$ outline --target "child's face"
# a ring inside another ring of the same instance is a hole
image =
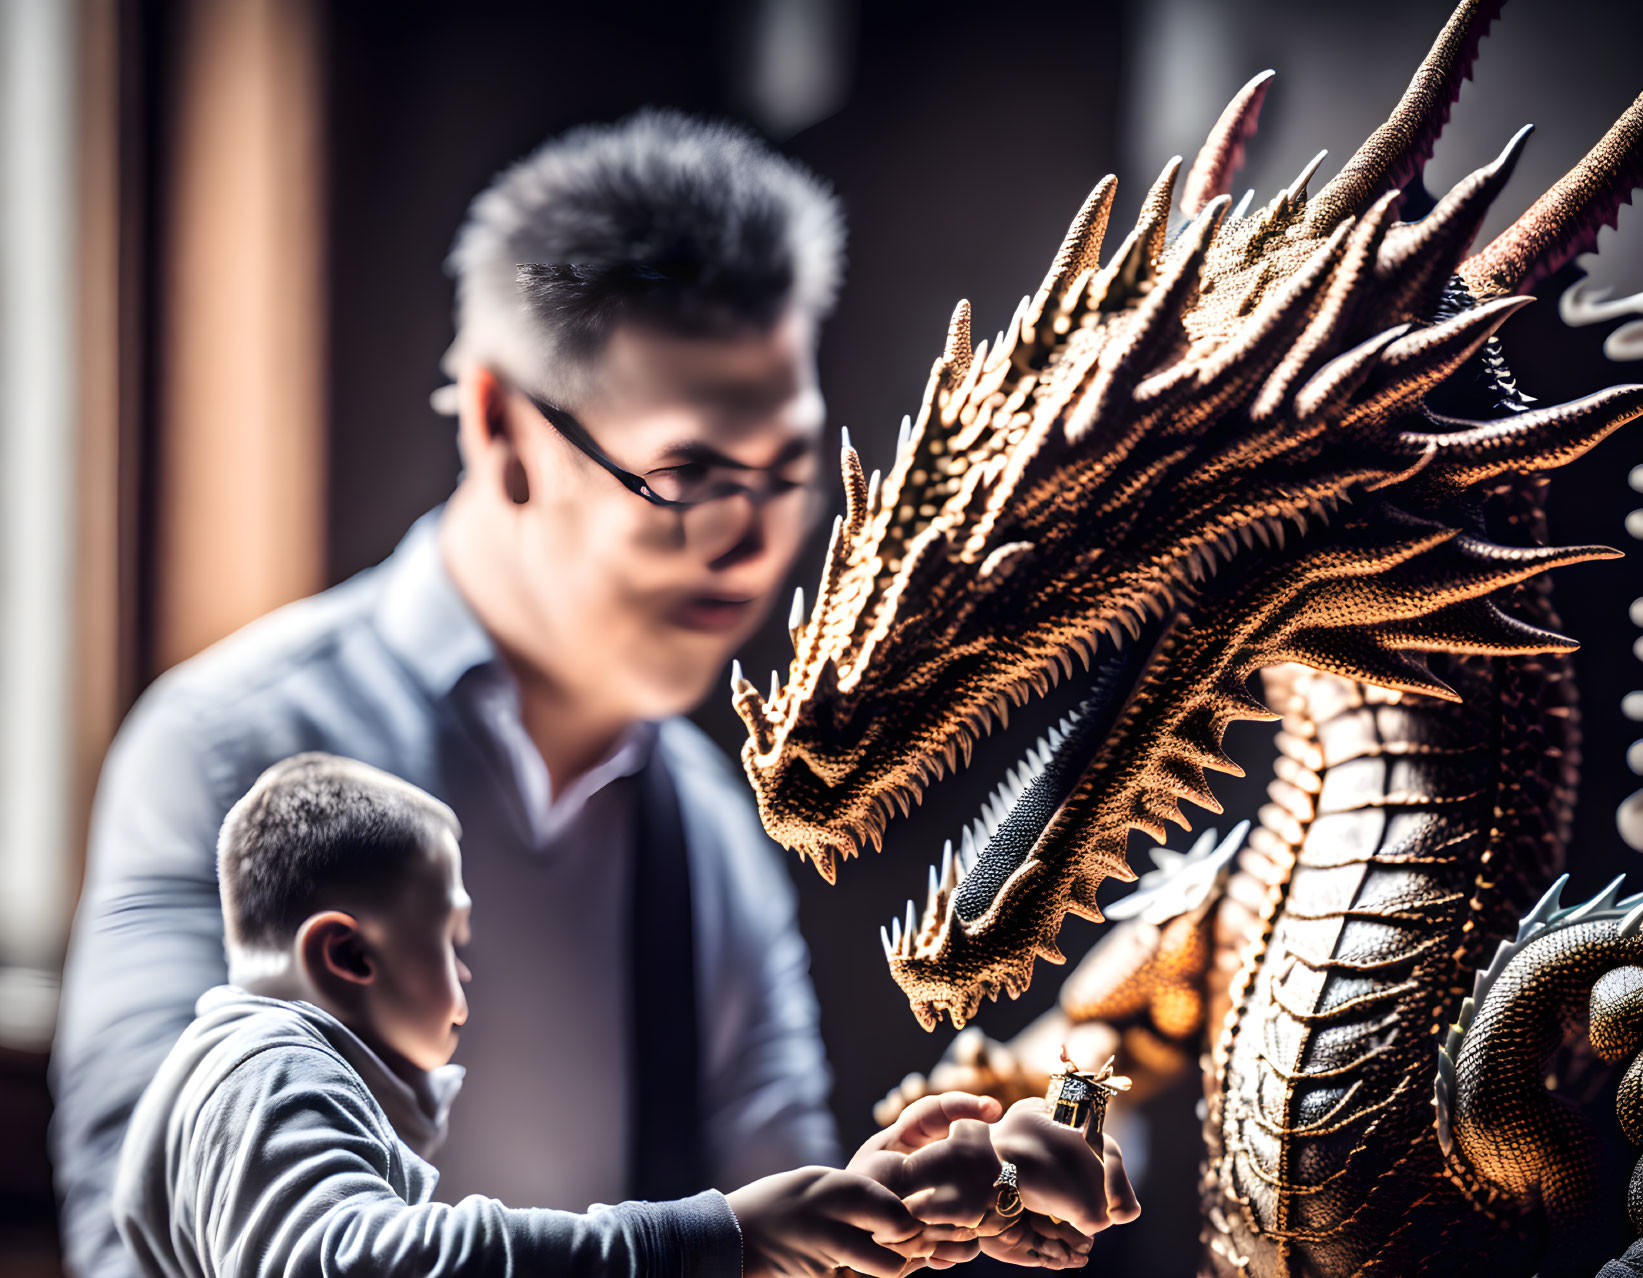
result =
[[[388,903],[358,921],[375,960],[375,978],[364,989],[364,1012],[371,1032],[381,1044],[419,1069],[430,1070],[448,1063],[456,1049],[460,1030],[469,1013],[463,986],[472,976],[456,951],[468,941],[471,903],[462,881],[460,848],[453,834],[443,831],[421,860],[407,870],[402,888]]]

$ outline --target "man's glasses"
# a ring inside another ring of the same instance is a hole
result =
[[[626,470],[605,453],[572,414],[520,388],[526,399],[564,439],[614,477],[630,491],[657,507],[684,511],[745,493],[756,505],[807,486],[766,469],[724,461],[715,462],[689,461],[642,475]],[[748,476],[759,475],[762,481],[748,483]]]

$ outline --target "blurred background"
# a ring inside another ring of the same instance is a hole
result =
[[[1439,0],[1328,7],[1295,0],[1164,0],[1069,4],[956,0],[739,0],[576,4],[518,0],[0,0],[0,1275],[58,1273],[45,1129],[50,1110],[44,1077],[60,965],[81,874],[86,810],[104,748],[128,706],[154,675],[268,609],[331,584],[385,556],[411,520],[448,494],[457,466],[451,423],[427,407],[452,326],[442,260],[467,202],[497,170],[555,131],[655,103],[746,119],[836,184],[850,221],[850,264],[842,303],[822,342],[822,375],[834,425],[849,425],[869,467],[888,462],[901,413],[914,409],[955,300],[967,295],[988,333],[1040,279],[1071,215],[1100,175],[1118,172],[1120,225],[1170,154],[1193,152],[1224,103],[1257,70],[1279,70],[1242,181],[1265,200],[1323,146],[1326,177],[1386,114],[1448,12]],[[1491,157],[1524,121],[1539,130],[1484,235],[1492,234],[1577,159],[1643,87],[1643,5],[1516,0],[1491,37],[1426,177],[1438,192]],[[876,935],[960,814],[922,812],[893,833],[885,856],[848,866],[837,889],[798,877],[846,1143],[869,1133],[871,1103],[910,1069],[926,1069],[951,1034],[923,1035],[884,970]],[[1589,890],[1636,859],[1617,833],[1616,808],[1639,787],[1643,698],[1636,559],[1570,569],[1558,579],[1566,630],[1581,638],[1587,760],[1574,887]],[[1643,217],[1630,208],[1604,237],[1581,305],[1566,270],[1503,335],[1522,387],[1545,399],[1643,377]],[[1191,1273],[1197,1241],[1192,1184],[1198,1149],[1190,1083],[1155,1103],[1133,1152],[1144,1163],[1142,1221],[1104,1237],[1096,1258],[1112,1272]],[[1554,488],[1553,528],[1560,541],[1631,545],[1643,532],[1643,432],[1632,431],[1573,468]],[[1232,821],[1261,802],[1260,732],[1233,746],[1252,774],[1241,790],[1218,785]],[[1005,1035],[1053,1001],[1055,981],[1042,978],[1019,1004],[986,1008],[983,1027]],[[698,717],[729,751],[740,747],[735,716],[715,700]],[[772,627],[743,657],[753,671],[786,659],[787,638]],[[1062,944],[1075,959],[1100,929],[1071,919]],[[819,546],[798,573],[813,579]]]

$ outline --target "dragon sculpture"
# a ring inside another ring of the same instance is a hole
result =
[[[969,305],[960,303],[916,417],[903,423],[892,469],[868,477],[846,438],[841,459],[845,494],[813,608],[795,599],[790,677],[765,698],[736,673],[733,701],[750,734],[742,754],[768,832],[833,881],[838,870],[1020,706],[1080,680],[1076,702],[931,869],[927,901],[884,932],[889,967],[923,1026],[974,1019],[983,997],[1024,991],[1038,959],[1062,964],[1057,935],[1067,913],[1099,921],[1102,880],[1134,881],[1125,850],[1132,829],[1161,842],[1184,801],[1220,813],[1206,774],[1242,772],[1221,747],[1233,720],[1279,720],[1276,774],[1252,834],[1156,871],[1114,913],[1124,916],[1065,984],[1049,1038],[1099,1028],[1137,1080],[1202,1067],[1206,1097],[1201,1188],[1206,1272],[1235,1275],[1589,1272],[1643,1228],[1643,1169],[1630,1183],[1602,1123],[1548,1085],[1548,1074],[1589,1078],[1594,1058],[1626,1064],[1643,1044],[1643,898],[1534,906],[1564,861],[1579,751],[1573,684],[1544,573],[1617,551],[1547,543],[1543,478],[1643,412],[1643,386],[1617,386],[1569,403],[1541,407],[1516,388],[1494,331],[1529,299],[1519,295],[1591,243],[1643,178],[1643,98],[1505,233],[1467,256],[1528,132],[1427,208],[1418,178],[1498,6],[1477,0],[1456,8],[1391,116],[1315,195],[1306,189],[1319,160],[1262,207],[1227,196],[1268,83],[1258,76],[1230,103],[1176,192],[1180,159],[1167,165],[1114,253],[1100,256],[1116,183],[1103,179],[1078,213],[1044,281],[992,343],[972,344]],[[972,1040],[947,1071],[1010,1096],[1042,1091],[1045,1054]],[[1643,1141],[1643,1062],[1619,1086],[1620,1127]]]

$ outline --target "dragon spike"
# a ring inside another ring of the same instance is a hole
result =
[[[1137,323],[1111,365],[1103,367],[1064,429],[1069,442],[1079,439],[1109,404],[1113,387],[1121,376],[1146,367],[1161,338],[1177,330],[1180,311],[1197,291],[1201,268],[1209,246],[1231,201],[1224,194],[1209,203],[1182,235],[1182,249],[1173,256],[1139,308]]]
[[[1165,246],[1174,182],[1182,162],[1181,156],[1174,156],[1166,165],[1143,200],[1136,224],[1115,255],[1114,259],[1090,287],[1103,309],[1115,309],[1124,305],[1140,291],[1140,285],[1151,277],[1157,266]]]
[[[1185,181],[1179,207],[1184,216],[1194,217],[1216,197],[1230,192],[1232,180],[1243,165],[1245,145],[1256,132],[1260,111],[1274,72],[1269,69],[1258,74],[1245,84],[1220,115],[1194,160]]]
[[[735,660],[732,665],[731,684],[733,706],[749,731],[753,743],[759,753],[765,753],[771,749],[775,741],[775,732],[764,701],[759,695],[753,684],[744,677],[739,660]]]
[[[1425,615],[1417,626],[1409,629],[1385,628],[1380,632],[1391,646],[1429,652],[1439,651],[1493,655],[1573,653],[1580,645],[1573,639],[1519,620],[1504,613],[1485,597],[1465,600]]]
[[[1643,928],[1643,903],[1639,903],[1628,912],[1623,919],[1616,933],[1616,939],[1622,940],[1637,936]]]
[[[854,538],[865,524],[868,511],[868,485],[859,454],[852,444],[847,426],[841,430],[841,472],[846,498],[845,526],[848,535]]]
[[[1099,256],[1117,187],[1117,180],[1112,174],[1101,180],[1091,192],[1072,221],[1040,290],[1040,298],[1036,299],[1028,314],[1033,317],[1039,313],[1043,299],[1056,298],[1085,271],[1099,266]]]
[[[1369,339],[1332,360],[1311,377],[1295,396],[1295,417],[1301,423],[1323,419],[1346,402],[1368,376],[1378,362],[1384,350],[1408,331],[1409,325],[1400,324]]]
[[[1274,418],[1285,408],[1299,379],[1334,345],[1338,333],[1349,322],[1355,300],[1372,275],[1372,267],[1386,232],[1397,193],[1386,193],[1356,223],[1343,223],[1335,234],[1347,234],[1340,258],[1316,313],[1264,383],[1249,413],[1257,422]]]
[[[803,587],[799,586],[795,590],[790,608],[787,625],[790,636],[796,649],[806,621],[805,601]]]
[[[1504,0],[1464,0],[1454,10],[1388,119],[1370,137],[1308,205],[1308,226],[1319,232],[1354,214],[1388,189],[1402,188],[1423,169],[1477,55],[1479,43],[1501,9]]]
[[[1414,223],[1397,226],[1388,232],[1377,259],[1379,277],[1396,281],[1388,305],[1403,314],[1428,314],[1433,309],[1462,254],[1470,245],[1491,205],[1511,176],[1533,126],[1527,124],[1514,135],[1494,162],[1477,170],[1455,185],[1427,216]]]
[[[1609,910],[1614,906],[1619,897],[1620,890],[1625,881],[1625,874],[1616,877],[1598,894],[1567,913],[1565,922],[1578,922],[1593,914]]]
[[[1515,937],[1516,942],[1521,942],[1528,938],[1532,933],[1551,921],[1560,908],[1561,896],[1570,876],[1566,873],[1557,878],[1542,897],[1532,911],[1522,919]]]
[[[1142,232],[1149,266],[1156,267],[1165,247],[1175,182],[1183,161],[1178,154],[1168,161],[1143,200],[1136,229]]]
[[[1328,631],[1306,630],[1289,637],[1282,646],[1285,658],[1321,670],[1375,686],[1430,696],[1441,700],[1458,703],[1462,698],[1413,655],[1381,646],[1374,637],[1348,638]]]
[[[819,844],[809,848],[809,854],[816,869],[823,879],[830,885],[836,884],[837,875],[837,859],[835,851],[832,847],[824,844]]]
[[[1452,540],[1451,545],[1475,562],[1489,565],[1488,569],[1480,575],[1496,589],[1522,581],[1546,571],[1590,561],[1622,558],[1622,552],[1613,548],[1599,545],[1515,547],[1497,546],[1463,534]]]
[[[1358,402],[1343,419],[1343,426],[1352,426],[1365,419],[1383,419],[1387,412],[1418,399],[1472,356],[1509,316],[1534,299],[1526,297],[1500,297],[1467,310],[1437,324],[1410,332],[1390,344],[1382,353],[1381,366],[1388,375],[1383,386]]]
[[[1472,422],[1427,413],[1429,419],[1444,430],[1433,432],[1406,432],[1399,437],[1399,451],[1433,452],[1432,463],[1456,483],[1469,487],[1508,472],[1533,474],[1561,466],[1577,458],[1622,425],[1643,415],[1643,385],[1629,384],[1612,387],[1584,398],[1487,422]]]
[[[1641,93],[1585,157],[1485,248],[1462,263],[1457,272],[1474,295],[1480,298],[1529,289],[1580,253],[1592,250],[1600,227],[1614,224],[1619,208],[1643,182],[1643,97]]]
[[[974,354],[971,333],[972,310],[968,299],[958,302],[951,318],[940,362],[949,370],[949,377],[954,381],[962,379],[968,370]]]
[[[1319,167],[1328,154],[1327,149],[1319,151],[1305,166],[1284,192],[1286,200],[1291,207],[1304,202],[1308,185]]]
[[[1247,340],[1228,344],[1223,353],[1211,358],[1192,385],[1194,410],[1179,412],[1180,424],[1195,426],[1219,413],[1224,403],[1237,395],[1250,377],[1259,375],[1270,366],[1275,350],[1291,341],[1296,331],[1305,325],[1318,292],[1332,273],[1351,228],[1343,223],[1324,244],[1315,249],[1305,264],[1260,303],[1252,317],[1251,332]]]

